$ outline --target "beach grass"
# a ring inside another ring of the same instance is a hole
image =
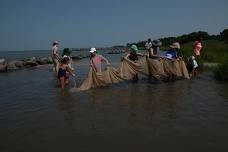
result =
[[[215,77],[216,79],[228,82],[228,63],[225,61],[224,61],[221,63],[215,68],[214,68],[213,72],[214,70]]]
[[[203,48],[202,47],[201,60],[204,62],[219,62],[217,63],[223,62],[223,61],[228,59],[228,44],[222,41],[216,40],[207,40],[202,42]],[[183,44],[181,49],[185,57],[188,57],[194,55],[193,48],[193,42],[188,42],[190,43]]]
[[[213,40],[206,40],[208,41],[203,41],[202,44],[203,45],[201,59],[197,62],[199,62],[199,65],[204,65],[201,63],[206,62],[218,63],[218,66],[212,69],[215,75],[215,78],[219,80],[228,81],[228,43],[223,42],[225,41]],[[189,56],[193,55],[193,45],[192,47],[193,42],[190,42],[183,45],[182,46],[182,51],[185,57],[189,57]],[[201,66],[202,68],[204,67],[202,66]]]

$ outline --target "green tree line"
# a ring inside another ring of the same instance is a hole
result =
[[[226,42],[228,42],[228,29],[224,29],[220,34],[216,35],[209,35],[207,32],[203,31],[194,32],[175,37],[170,37],[160,38],[159,40],[162,42],[163,46],[166,46],[171,44],[175,42],[180,42],[178,43],[184,44],[190,42],[192,42],[200,38],[203,40],[222,40]],[[148,41],[144,40],[146,41],[142,41],[131,43],[127,43],[126,46],[128,47],[133,44],[135,44],[140,48],[142,48],[146,45],[144,44]]]

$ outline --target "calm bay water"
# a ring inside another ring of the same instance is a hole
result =
[[[51,50],[38,50],[34,51],[0,51],[0,59],[3,58],[10,61],[11,60],[21,60],[27,58],[35,57],[39,58],[42,57],[46,57],[51,56]],[[87,51],[74,51],[73,50],[72,55],[81,55],[85,56],[89,54],[89,52]]]
[[[44,66],[39,68],[22,70],[18,71],[0,74],[0,145],[0,152],[55,151],[130,151],[174,151],[178,152],[189,151],[210,151],[215,152],[224,151],[228,151],[228,89],[227,84],[223,84],[214,80],[212,73],[204,73],[191,80],[179,80],[172,82],[149,82],[146,80],[141,80],[137,83],[126,82],[109,87],[93,89],[83,92],[77,92],[73,93],[67,90],[63,95],[58,87],[58,83],[52,73],[51,66]],[[74,63],[77,77],[76,80],[78,85],[82,83],[86,76],[88,71],[88,58]],[[121,55],[104,55],[112,61],[113,65],[118,65]]]

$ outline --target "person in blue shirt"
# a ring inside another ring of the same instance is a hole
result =
[[[166,58],[170,60],[170,62],[174,61],[174,60],[179,58],[180,52],[179,54],[180,50],[179,52],[180,48],[180,44],[177,42],[176,42],[171,45],[170,46],[170,51],[169,49],[166,53]],[[173,75],[175,74],[169,73],[168,74],[167,80],[170,81],[168,80],[173,80],[175,76]]]
[[[169,59],[177,59],[178,57],[178,53],[180,49],[180,44],[177,42],[176,42],[171,45],[170,46],[170,51],[169,49],[166,53],[166,57]]]

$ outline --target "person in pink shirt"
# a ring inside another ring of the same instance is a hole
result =
[[[199,60],[200,56],[202,47],[201,39],[199,37],[194,43],[194,51],[195,55]]]
[[[90,51],[91,55],[90,53],[90,65],[94,67],[96,71],[97,72],[101,72],[102,70],[102,62],[105,61],[107,65],[111,65],[108,60],[101,55],[96,54],[96,48],[91,48]]]

